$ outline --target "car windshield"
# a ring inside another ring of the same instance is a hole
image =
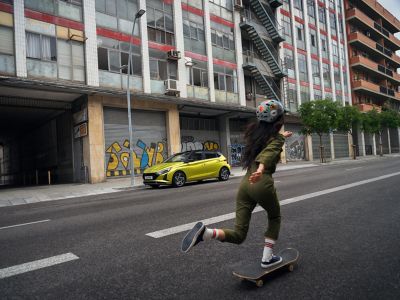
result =
[[[187,161],[190,155],[190,152],[182,152],[184,153],[179,153],[174,155],[170,157],[166,160],[163,162],[183,162]]]

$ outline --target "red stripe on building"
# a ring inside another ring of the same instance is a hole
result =
[[[296,83],[296,79],[288,77],[288,79],[287,79],[289,83],[297,84]]]
[[[287,17],[291,17],[290,12],[287,11],[282,8],[280,10],[281,14],[287,16]]]
[[[11,13],[11,14],[13,13],[13,9],[12,5],[0,2],[0,11],[7,12],[7,13]]]
[[[321,86],[319,85],[313,85],[313,88],[319,90],[321,90]]]
[[[301,81],[300,80],[300,85],[303,86],[309,87],[309,82]]]
[[[26,9],[25,10],[25,17],[30,18],[48,23],[49,23],[70,28],[78,30],[84,30],[84,24],[79,22],[74,21],[59,17],[39,12]]]
[[[218,65],[226,67],[231,69],[235,69],[237,68],[237,64],[229,62],[214,58],[213,61],[213,63]]]
[[[316,30],[318,28],[313,24],[310,23],[308,24],[309,28]]]
[[[322,7],[325,7],[325,4],[319,1],[318,0],[318,5]]]
[[[193,7],[184,3],[181,4],[183,10],[187,11],[200,16],[204,16],[204,11],[200,9]]]
[[[341,66],[337,63],[333,62],[333,66],[336,68],[339,68]]]
[[[173,4],[173,0],[164,0],[163,2],[167,4],[172,5]]]
[[[299,23],[304,24],[304,20],[296,16],[295,17],[295,21],[297,21]]]
[[[343,91],[337,90],[336,93],[338,95],[340,95],[342,92]]]
[[[297,48],[297,52],[304,55],[307,55],[307,52],[304,50]]]
[[[125,42],[129,42],[132,41],[134,45],[140,45],[142,40],[136,37],[132,37],[132,39],[131,40],[131,36],[123,33],[117,32],[115,32],[111,30],[103,28],[98,28],[96,29],[97,35]]]
[[[170,45],[160,44],[152,41],[148,41],[148,44],[149,48],[154,49],[160,50],[166,52],[171,50],[175,50],[175,47]]]
[[[331,35],[331,38],[334,40],[338,41],[338,37],[333,35]]]
[[[320,28],[320,33],[326,36],[328,35],[326,31],[321,29]]]
[[[343,44],[344,44],[344,40],[340,40],[340,43]]]
[[[327,87],[323,90],[325,90],[325,92],[330,92],[331,94],[332,90],[332,89]]]
[[[292,50],[294,49],[293,45],[287,43],[283,43],[283,47],[287,49]]]
[[[234,28],[234,23],[233,23],[222,18],[214,15],[212,14],[210,14],[210,20],[217,23],[233,28]]]
[[[319,56],[315,54],[311,54],[311,58],[315,60],[319,60]]]
[[[328,59],[324,58],[322,58],[322,62],[328,64],[330,64],[330,61]]]
[[[185,51],[185,56],[201,61],[207,62],[208,60],[207,56],[206,56],[199,54],[187,51]]]
[[[329,7],[329,12],[333,13],[334,15],[336,12],[334,9],[330,8]]]

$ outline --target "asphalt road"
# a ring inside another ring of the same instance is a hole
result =
[[[254,212],[247,240],[239,246],[215,241],[200,244],[189,253],[183,254],[179,250],[184,231],[154,239],[146,234],[234,212],[234,201],[240,178],[232,178],[227,182],[208,182],[193,184],[180,188],[141,189],[105,195],[34,204],[0,208],[0,299],[264,299],[268,297],[275,299],[400,299],[400,158],[383,158],[378,160],[352,162],[279,172],[275,174],[276,187],[281,201],[283,218],[280,238],[276,250],[294,246],[300,253],[299,264],[292,273],[284,271],[268,276],[262,289],[249,282],[241,282],[230,273],[242,262],[261,259],[266,218],[263,212]],[[52,264],[54,257],[65,254],[72,259],[58,264]],[[218,227],[232,227],[235,220],[229,219],[212,225]],[[48,263],[48,267],[32,270],[42,263]],[[31,222],[39,222],[15,227],[9,227]]]

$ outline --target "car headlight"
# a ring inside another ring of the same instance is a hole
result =
[[[171,168],[167,168],[165,169],[164,169],[160,171],[159,171],[155,173],[159,176],[167,173],[171,170]]]

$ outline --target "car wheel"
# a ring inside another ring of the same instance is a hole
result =
[[[173,186],[178,187],[182,187],[186,182],[186,175],[181,171],[176,171],[178,172],[174,173],[172,183],[173,181]]]
[[[220,170],[219,174],[219,178],[217,178],[221,181],[227,181],[229,179],[230,173],[229,169],[226,167],[222,167]]]

